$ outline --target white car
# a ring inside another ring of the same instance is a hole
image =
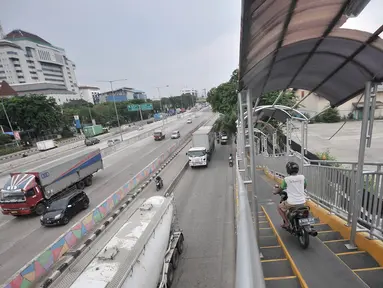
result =
[[[192,123],[192,119],[190,118],[187,119],[187,124],[191,124]]]
[[[178,131],[173,131],[171,135],[171,139],[175,139],[180,138],[180,132]]]

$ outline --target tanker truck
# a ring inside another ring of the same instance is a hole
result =
[[[89,249],[86,253],[80,255],[77,261],[67,268],[50,286],[57,288],[82,288],[86,287],[109,288],[120,288],[124,287],[139,288],[170,288],[174,278],[174,271],[177,267],[183,248],[183,232],[175,227],[175,209],[173,205],[173,195],[169,197],[154,196],[145,200],[136,199],[141,202],[135,208],[131,208],[121,215],[122,226],[113,231],[114,227],[109,227]]]

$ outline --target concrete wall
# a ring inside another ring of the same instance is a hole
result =
[[[302,101],[302,107],[298,109],[302,112],[306,112],[312,116],[318,113],[323,110],[330,105],[328,101],[324,98],[320,97],[314,93],[306,99]],[[353,103],[357,103],[361,95],[359,95],[354,98],[343,104],[338,107],[339,112],[341,116],[347,117],[352,111],[354,115],[354,119],[358,119],[358,114],[355,110]],[[375,118],[383,118],[383,105],[381,106],[378,104],[375,111]],[[309,91],[298,89],[296,92],[299,101],[310,92]],[[381,91],[378,90],[377,97],[377,102],[383,103],[383,90]],[[363,99],[358,103],[363,103]]]

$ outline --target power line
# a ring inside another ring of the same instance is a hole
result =
[[[349,120],[345,120],[343,124],[340,127],[328,140],[331,140],[335,135],[339,133],[344,126],[345,126],[348,121]],[[364,95],[365,94],[362,94],[356,104],[354,109],[349,113],[351,113],[355,112],[356,109],[361,100]]]

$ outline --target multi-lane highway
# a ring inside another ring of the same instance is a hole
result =
[[[231,152],[231,146],[223,146],[217,145],[210,164],[208,168],[192,169],[188,168],[173,191],[175,199],[176,221],[185,234],[185,248],[177,269],[172,287],[192,288],[197,287],[218,287],[233,288],[235,277],[235,253],[234,210],[233,184],[234,168],[228,166],[228,157]],[[191,145],[186,145],[177,156],[160,174],[164,181],[164,188],[157,192],[154,185],[149,185],[144,191],[140,193],[136,201],[163,194],[187,162],[186,153]],[[79,261],[73,264],[56,282],[52,283],[52,287],[62,288],[70,286],[93,257],[80,257]],[[95,251],[102,248],[126,221],[130,209],[126,209],[116,220],[100,237],[88,253],[94,255]],[[136,207],[133,202],[132,207]]]
[[[140,121],[133,124],[129,126],[128,124],[121,126],[123,134],[123,138],[128,133],[138,129],[140,127],[145,127],[158,125],[158,121],[157,123],[146,124],[147,120],[143,120],[145,121]],[[120,138],[120,131],[118,127],[109,129],[109,133],[97,136],[102,141],[115,138],[117,137]],[[22,158],[22,153],[18,152],[16,153],[10,154],[0,157],[0,164],[2,164]],[[78,138],[76,142],[74,138],[73,141],[67,142],[66,141],[62,142],[58,142],[60,149],[55,150],[66,149],[70,144],[77,143],[83,143],[84,139]],[[27,152],[28,156],[30,156],[41,153],[40,151],[36,150],[36,148],[32,148],[23,152]],[[170,117],[167,119],[175,119],[175,117]],[[8,157],[12,155],[12,157]]]
[[[35,167],[50,161],[55,160],[59,157],[64,157],[71,154],[78,149],[93,149],[90,147],[94,147],[102,149],[107,147],[107,141],[111,139],[120,139],[120,134],[114,135],[109,133],[98,137],[102,141],[98,144],[93,146],[88,147],[84,145],[84,140],[68,144],[58,148],[44,152],[40,152],[22,159],[15,159],[11,161],[4,163],[0,163],[0,176],[6,176],[11,171],[17,170],[18,171],[22,170],[29,169],[29,167]],[[128,140],[133,137],[146,132],[152,129],[162,126],[162,121],[160,122],[156,122],[143,126],[141,130],[137,130],[123,133],[123,139]],[[164,123],[171,123],[179,119],[175,116],[167,118]],[[4,184],[6,177],[0,177],[0,185]],[[191,114],[187,113],[184,113],[188,115],[182,115],[184,118]]]
[[[153,160],[168,149],[176,140],[170,140],[170,133],[174,130],[180,130],[181,138],[202,122],[213,115],[209,112],[199,112],[200,117],[193,119],[193,124],[186,124],[186,117],[166,124],[166,130],[167,136],[165,140],[158,142],[153,141],[152,137],[149,137],[119,150],[115,153],[104,158],[104,170],[95,174],[93,185],[85,190],[89,196],[91,203],[90,208],[77,216],[67,226],[47,228],[41,226],[37,217],[26,217],[14,218],[11,216],[0,215],[0,283],[4,282],[14,273],[37,254],[50,244],[84,215],[99,204],[106,198],[120,187]],[[23,167],[23,170],[30,169],[40,165],[40,163],[27,167]],[[57,156],[55,160],[59,162],[65,153]],[[99,143],[100,146],[105,144]]]

